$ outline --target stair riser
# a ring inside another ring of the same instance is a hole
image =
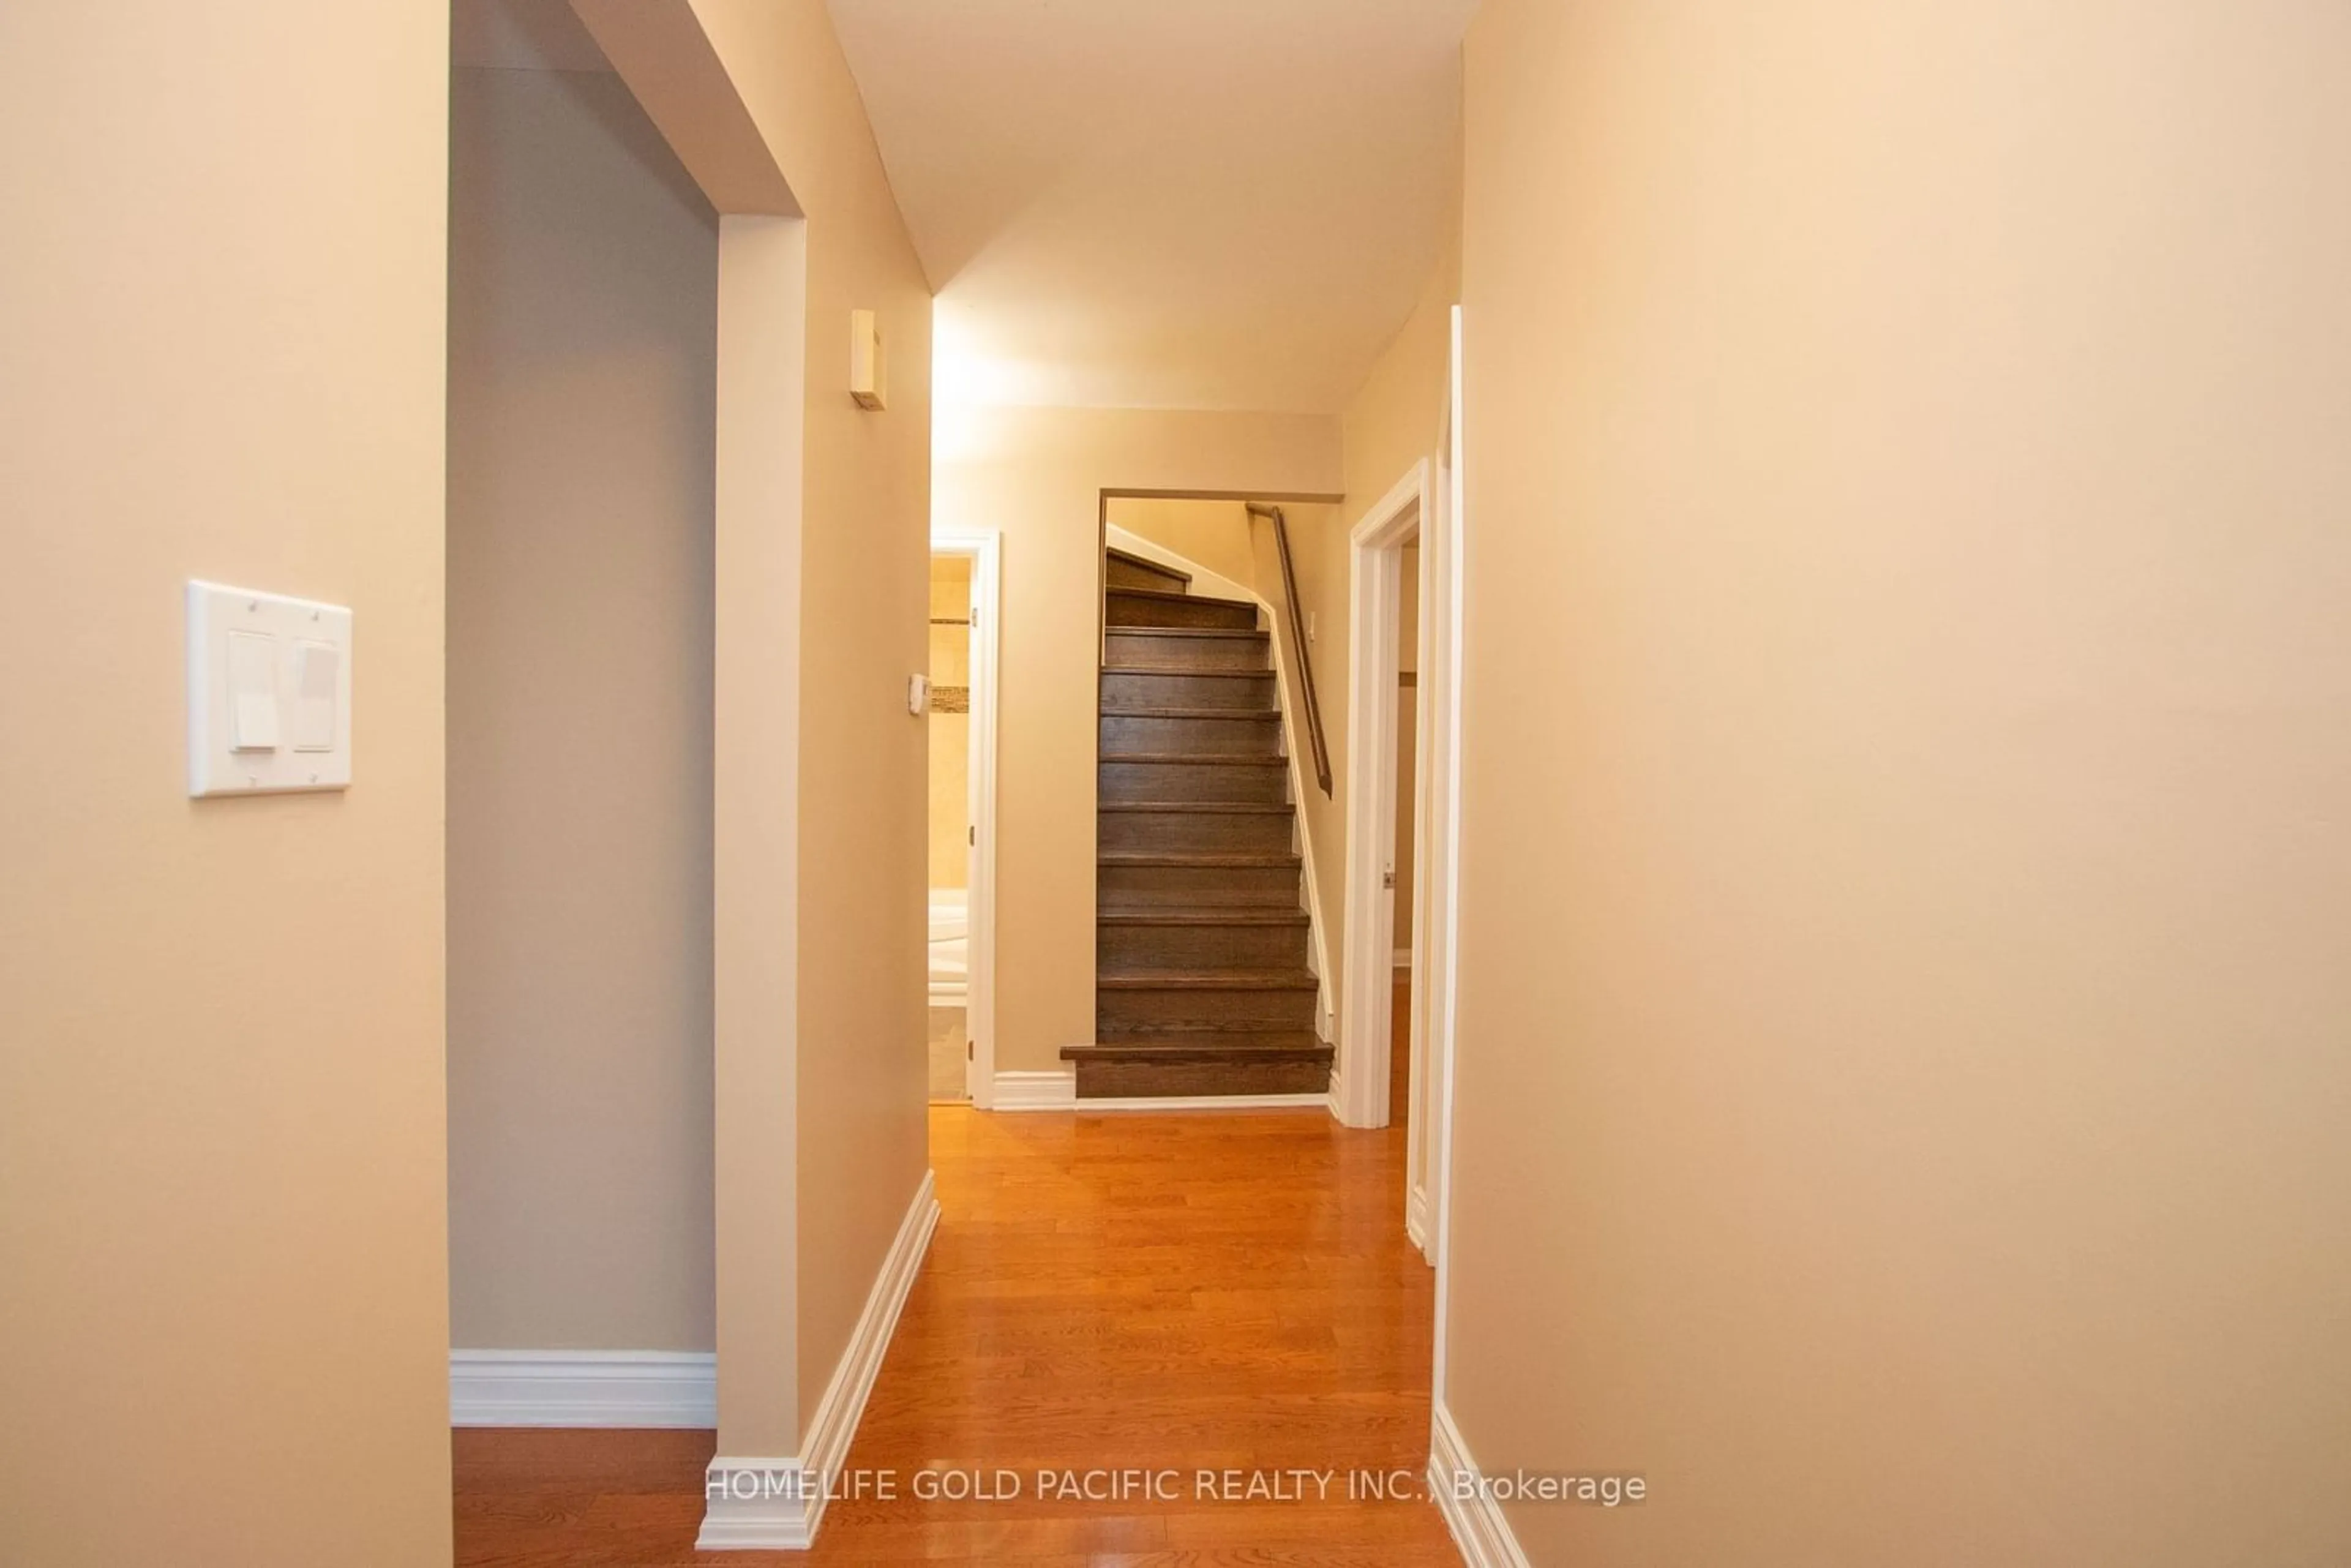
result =
[[[1102,676],[1101,701],[1103,706],[1154,706],[1231,709],[1238,711],[1278,712],[1275,677],[1270,673],[1243,677],[1185,674],[1106,673]]]
[[[1148,664],[1186,669],[1243,670],[1260,673],[1270,669],[1270,639],[1262,633],[1254,636],[1198,638],[1155,635],[1146,630],[1122,630],[1113,624],[1106,630],[1106,662],[1114,664]]]
[[[1106,624],[1113,626],[1159,626],[1249,630],[1257,627],[1257,612],[1253,606],[1228,603],[1204,598],[1165,599],[1112,590],[1106,593]]]
[[[1306,967],[1309,932],[1300,925],[1136,925],[1114,924],[1098,926],[1097,963],[1100,967],[1119,970],[1287,969]]]
[[[1301,881],[1297,871],[1286,867],[1251,868],[1169,866],[1104,866],[1098,868],[1098,894],[1101,907],[1114,909],[1249,906],[1298,909]]]
[[[1199,988],[1156,990],[1118,988],[1098,990],[1097,1026],[1102,1031],[1205,1024],[1242,1026],[1257,1029],[1311,1029],[1316,999],[1313,990],[1217,990]]]
[[[1286,854],[1292,852],[1294,835],[1290,815],[1283,813],[1103,812],[1099,820],[1098,844],[1103,851]]]
[[[1329,1088],[1330,1068],[1326,1063],[1309,1061],[1250,1061],[1164,1064],[1081,1061],[1075,1066],[1076,1093],[1079,1100],[1098,1099],[1213,1095],[1321,1093]]]
[[[1138,752],[1209,756],[1277,757],[1280,729],[1277,715],[1236,715],[1231,717],[1201,718],[1104,715],[1099,720],[1099,745],[1102,752]]]
[[[1166,591],[1184,591],[1186,580],[1179,574],[1155,570],[1148,567],[1112,558],[1105,562],[1105,585],[1112,590],[1125,588]]]
[[[1233,767],[1181,763],[1106,763],[1098,764],[1098,798],[1113,802],[1200,801],[1280,805],[1287,802],[1287,776],[1284,768],[1270,766]]]

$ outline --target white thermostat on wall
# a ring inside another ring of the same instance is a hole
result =
[[[350,782],[350,684],[352,613],[348,608],[192,580],[187,599],[190,760],[190,794],[197,798],[346,789]]]

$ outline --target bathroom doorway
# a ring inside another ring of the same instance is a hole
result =
[[[992,1103],[993,1045],[992,900],[995,625],[998,542],[993,535],[935,535],[930,564],[928,651],[928,946],[927,1079],[932,1102]]]

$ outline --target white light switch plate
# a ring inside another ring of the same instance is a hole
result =
[[[200,797],[340,789],[350,783],[350,686],[352,614],[348,608],[197,580],[189,582],[187,606],[190,763],[190,794]]]

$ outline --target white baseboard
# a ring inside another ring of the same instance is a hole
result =
[[[1209,1096],[1150,1096],[1078,1099],[1073,1071],[998,1071],[994,1077],[995,1112],[1220,1112],[1265,1109],[1328,1109],[1332,1102],[1328,1092]]]
[[[1499,1503],[1486,1492],[1473,1490],[1468,1497],[1458,1496],[1453,1479],[1463,1472],[1477,1473],[1477,1467],[1446,1406],[1441,1401],[1434,1407],[1428,1479],[1431,1490],[1468,1568],[1531,1568],[1528,1558],[1517,1542]]]
[[[1000,1071],[994,1074],[994,1110],[1000,1112],[1036,1111],[1067,1111],[1075,1105],[1074,1072],[1050,1071]]]
[[[797,1458],[758,1458],[722,1456],[712,1458],[705,1472],[705,1514],[695,1542],[696,1552],[805,1550],[813,1544],[814,1521],[822,1510],[822,1484]]]
[[[450,1354],[451,1424],[459,1427],[663,1427],[705,1428],[716,1426],[716,1361],[708,1352],[452,1350]]]
[[[1426,1234],[1426,1195],[1425,1187],[1416,1182],[1408,1188],[1405,1224],[1408,1238],[1425,1256],[1428,1251]]]
[[[844,1468],[852,1440],[940,1216],[934,1174],[926,1170],[905,1214],[843,1354],[821,1398],[802,1444],[802,1456],[813,1473],[828,1482]],[[808,1523],[812,1537],[823,1511],[825,1489],[820,1488]]]
[[[852,1440],[940,1214],[933,1173],[926,1171],[887,1254],[846,1347],[802,1439],[799,1457],[768,1458],[721,1456],[711,1460],[705,1475],[705,1514],[696,1544],[700,1551],[804,1549],[813,1543],[833,1479],[845,1464]]]

